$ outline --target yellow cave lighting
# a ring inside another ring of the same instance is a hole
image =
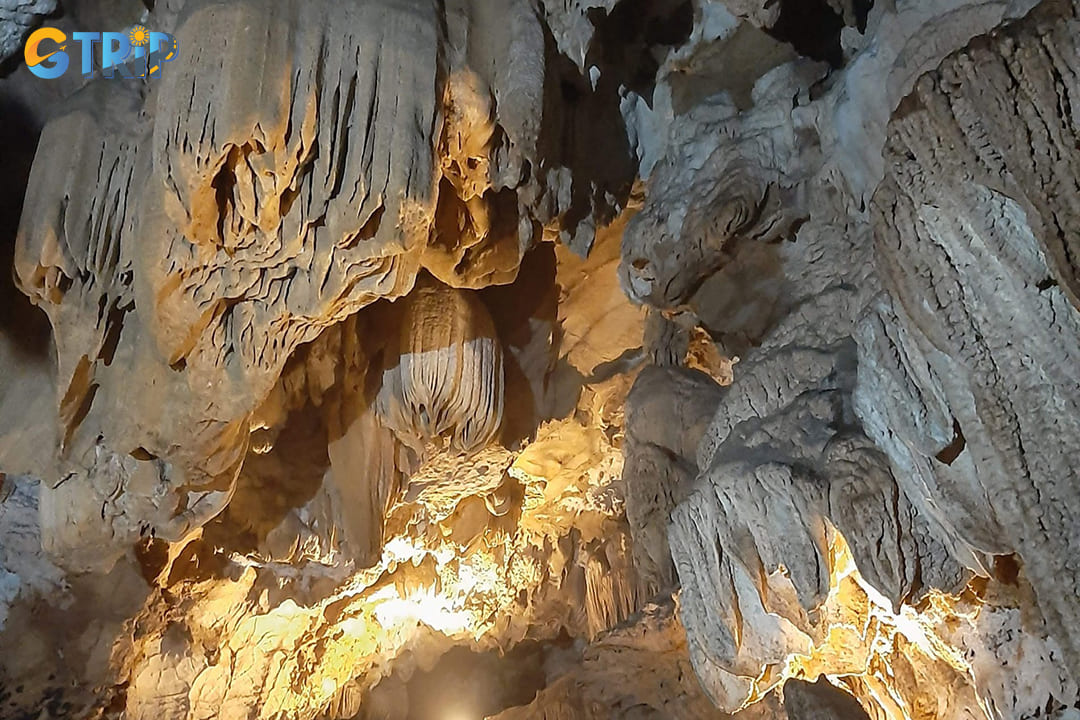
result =
[[[452,607],[448,599],[429,592],[422,592],[413,597],[405,598],[399,596],[392,586],[372,594],[372,599],[377,602],[373,613],[380,624],[385,628],[421,622],[444,634],[453,635],[469,628],[471,619],[468,613]]]

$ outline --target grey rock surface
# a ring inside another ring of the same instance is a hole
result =
[[[0,61],[4,61],[21,51],[23,42],[28,34],[40,24],[43,18],[54,12],[58,6],[56,0],[3,0],[0,4]]]

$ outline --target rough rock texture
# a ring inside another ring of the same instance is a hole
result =
[[[507,710],[494,717],[500,720],[548,720],[620,717],[631,718],[684,718],[688,720],[719,720],[730,717],[713,707],[701,690],[691,668],[683,634],[674,615],[673,603],[667,602],[661,605],[647,605],[641,615],[601,636],[581,654],[573,653],[549,665],[556,671],[546,687],[529,705]],[[738,716],[743,720],[762,718],[784,719],[784,713],[773,703],[764,703]]]
[[[835,688],[822,678],[815,683],[793,680],[787,683],[784,688],[784,706],[790,718],[804,720],[865,720],[868,716],[852,697]]]
[[[741,360],[699,444],[696,407],[685,401],[642,424],[664,428],[688,416],[685,439],[696,446],[696,483],[670,513],[669,541],[682,586],[681,612],[698,674],[719,706],[734,711],[786,678],[823,672],[855,694],[872,715],[919,717],[1025,717],[1075,703],[1076,551],[1075,437],[1080,384],[1075,372],[1078,322],[1073,256],[1078,123],[1077,22],[1075,5],[1047,2],[1013,26],[976,38],[1031,7],[998,3],[900,4],[872,9],[865,37],[848,44],[852,55],[838,72],[798,61],[777,67],[766,53],[755,67],[749,104],[733,88],[681,110],[669,96],[698,77],[658,86],[651,111],[629,102],[623,108],[639,117],[639,155],[650,169],[645,204],[624,235],[622,277],[628,294],[669,313],[692,314]],[[926,641],[907,616],[981,628],[994,615],[1042,649],[1025,652],[1025,665],[1042,663],[1050,682],[999,689],[989,667],[959,658],[987,651],[1008,668],[1012,651],[992,633],[980,642],[939,635],[918,655],[857,660],[866,638],[836,642],[836,609],[853,609],[836,551],[840,540],[856,565],[875,625],[896,627],[893,648]],[[961,595],[984,583],[1020,584],[1020,595],[996,589],[966,621]],[[874,685],[875,663],[924,678],[920,683],[890,681],[889,699]],[[709,42],[735,44],[741,25],[730,17],[728,30]],[[673,452],[662,472],[687,466],[685,453]],[[662,531],[664,518],[637,533]],[[640,432],[630,414],[628,437]],[[666,489],[687,485],[684,473]]]
[[[116,84],[95,84],[66,105],[43,132],[38,162],[30,180],[16,263],[22,287],[61,330],[57,345],[61,430],[58,466],[45,481],[46,500],[56,517],[45,525],[46,542],[73,567],[109,559],[146,529],[175,542],[204,524],[228,504],[247,445],[252,413],[267,396],[293,350],[376,299],[406,295],[422,267],[453,286],[474,287],[513,280],[525,249],[540,239],[543,227],[571,210],[580,218],[591,210],[590,195],[575,199],[558,159],[545,154],[575,139],[555,118],[543,139],[537,121],[544,104],[543,38],[536,17],[523,5],[510,24],[489,16],[484,2],[440,8],[426,4],[307,5],[294,17],[293,4],[187,3],[174,31],[184,51],[145,97]],[[520,68],[494,63],[492,52],[522,58]],[[72,523],[100,526],[69,537],[63,529]],[[126,488],[118,504],[110,489],[118,484]],[[49,161],[48,152],[63,153],[64,162]]]
[[[26,35],[41,23],[43,17],[55,12],[57,4],[55,0],[4,0],[0,5],[0,61],[5,61],[10,57],[21,52],[22,43]]]
[[[83,0],[62,8],[66,30],[135,19],[178,36],[181,53],[156,80],[133,82],[72,78],[44,86],[23,69],[0,79],[0,141],[11,168],[0,193],[0,261],[13,264],[14,286],[0,286],[0,646],[19,648],[0,661],[0,716],[175,718],[413,718],[457,711],[432,695],[440,677],[488,677],[469,713],[505,718],[689,718],[1076,719],[1080,673],[1080,500],[1075,481],[1080,459],[1080,5],[1064,0],[779,0],[447,0],[159,0],[151,6]],[[0,8],[0,54],[10,55],[47,3]]]
[[[1039,608],[1058,638],[1074,676],[1080,671],[1080,638],[1075,629],[1080,610],[1074,600],[1080,571],[1072,559],[1080,545],[1080,501],[1069,478],[1080,455],[1080,313],[1077,230],[1080,225],[1080,127],[1075,109],[1080,101],[1080,21],[1074,17],[1038,19],[994,41],[976,43],[920,80],[891,126],[885,152],[889,172],[873,198],[876,254],[890,294],[860,326],[859,340],[869,388],[856,395],[857,408],[868,430],[903,473],[906,492],[933,502],[950,540],[969,547],[972,554],[1019,555],[1039,597]],[[895,403],[905,406],[902,415],[890,408]],[[910,228],[901,240],[897,227]]]
[[[720,385],[702,371],[678,367],[650,366],[640,373],[627,400],[627,437],[624,445],[627,516],[634,538],[635,564],[651,595],[674,586],[676,580],[666,533],[667,522],[673,509],[690,494],[692,483],[699,473],[695,456],[696,448],[721,397]]]

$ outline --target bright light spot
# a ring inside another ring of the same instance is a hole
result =
[[[752,704],[788,678],[816,678],[819,674],[827,676],[837,685],[846,684],[841,678],[862,676],[864,691],[883,708],[896,708],[889,716],[908,720],[921,715],[899,689],[898,680],[909,666],[947,665],[960,675],[973,680],[973,669],[964,655],[939,630],[961,621],[974,622],[982,605],[977,598],[948,595],[936,590],[928,590],[918,608],[903,604],[895,612],[890,600],[861,576],[847,541],[838,530],[830,527],[829,538],[830,591],[820,610],[829,624],[809,654],[793,653],[778,672],[769,671],[751,692],[746,704]],[[987,717],[998,717],[992,706],[984,707],[983,697],[976,696]],[[787,579],[787,569],[781,566],[779,575]],[[900,669],[894,669],[893,663],[902,656]]]
[[[421,622],[438,631],[448,634],[455,634],[470,627],[470,617],[467,612],[453,608],[448,598],[438,596],[428,591],[411,598],[402,598],[398,596],[395,587],[389,586],[373,594],[372,599],[376,601],[373,613],[380,625],[387,629],[397,626],[405,626]]]

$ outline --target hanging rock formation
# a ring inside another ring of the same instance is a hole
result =
[[[13,271],[0,291],[0,643],[16,650],[0,661],[0,717],[406,719],[438,712],[505,718],[871,718],[917,720],[1080,718],[1080,490],[1080,5],[1074,0],[779,0],[363,0],[159,0],[142,4],[76,0],[0,6],[0,153],[13,159],[0,212],[0,260]],[[105,17],[175,34],[180,52],[157,79],[37,79],[19,65],[20,43],[38,23],[94,31]],[[474,678],[445,702],[432,695],[440,677]]]
[[[996,687],[998,671],[961,659],[937,649],[880,660],[894,677],[903,663],[934,686],[940,707],[928,711],[913,686],[886,699],[876,687],[874,654],[859,660],[858,639],[825,665],[871,710],[910,717],[957,717],[989,707],[1009,718],[1073,704],[1078,670],[1075,646],[1076,580],[1070,565],[1078,540],[1071,503],[1078,400],[1076,270],[1071,263],[1076,196],[1078,59],[1076,7],[1063,3],[1042,5],[1005,30],[994,28],[1029,8],[995,3],[937,4],[921,7],[873,7],[865,37],[844,30],[845,56],[839,71],[797,62],[777,67],[766,53],[748,107],[733,92],[707,97],[687,111],[675,107],[676,82],[657,86],[663,102],[633,109],[662,130],[638,146],[641,158],[658,157],[646,186],[646,204],[624,235],[622,275],[628,294],[667,312],[693,313],[740,361],[697,448],[695,489],[671,513],[669,539],[682,587],[682,613],[699,677],[721,707],[735,711],[785,678],[819,671],[818,657],[837,651],[835,601],[846,592],[838,546],[852,559],[881,627],[916,609],[925,617],[940,614],[951,600],[987,583],[1019,584],[1038,610],[1000,590],[979,616],[1023,609],[1014,630],[1035,646],[1020,664],[1040,667],[1051,681],[1022,690]],[[728,17],[727,43],[734,44],[748,21]],[[1015,662],[1006,645],[990,646],[1004,668]]]

